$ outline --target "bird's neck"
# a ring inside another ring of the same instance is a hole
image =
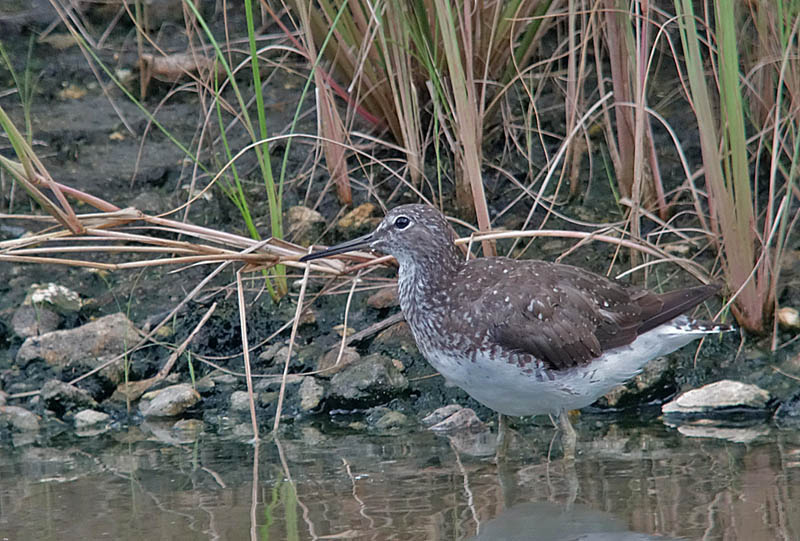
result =
[[[398,284],[399,297],[402,309],[408,320],[415,312],[430,312],[434,307],[431,302],[442,292],[446,290],[465,263],[459,250],[453,245],[453,250],[445,253],[416,253],[413,258],[399,258],[400,266]]]

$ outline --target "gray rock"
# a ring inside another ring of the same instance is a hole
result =
[[[666,414],[689,415],[696,415],[726,408],[740,408],[765,409],[770,398],[768,392],[754,385],[730,380],[722,380],[717,382],[683,393],[670,402],[662,406],[662,413]]]
[[[79,430],[89,427],[94,427],[98,425],[106,424],[110,421],[110,417],[108,414],[98,411],[90,409],[85,409],[75,414],[74,421],[75,428]]]
[[[413,355],[419,355],[419,351],[415,340],[409,325],[404,321],[395,324],[380,332],[373,341],[372,348],[382,351],[393,351],[400,350]]]
[[[777,425],[782,428],[800,428],[800,389],[792,395],[781,402],[774,415],[774,419]],[[2,404],[2,398],[0,395],[0,404]]]
[[[142,397],[139,408],[142,414],[146,417],[169,417],[178,416],[201,399],[200,395],[188,384],[177,384],[163,389],[147,393]]]
[[[409,424],[409,421],[406,415],[398,411],[391,410],[379,417],[373,426],[377,429],[383,430],[387,430],[400,428]]]
[[[396,367],[389,358],[379,354],[372,354],[347,367],[332,378],[330,388],[330,394],[341,399],[354,400],[384,401],[396,395],[408,387],[408,382],[406,378]]]
[[[36,431],[39,429],[39,420],[38,416],[24,408],[17,406],[0,406],[0,424],[9,425],[13,430],[21,432]]]
[[[7,395],[5,392],[1,391],[0,392],[0,406],[5,406],[7,402]]]
[[[438,432],[460,431],[467,430],[477,430],[484,429],[485,425],[477,416],[471,408],[462,408],[430,427],[430,430]]]
[[[459,411],[464,409],[463,406],[456,404],[452,404],[438,408],[434,411],[422,419],[422,421],[425,425],[432,426],[444,420]]]
[[[50,365],[56,367],[63,367],[73,363],[81,363],[92,368],[99,366],[109,359],[120,355],[137,343],[139,336],[132,322],[121,312],[100,318],[75,329],[54,331],[40,336],[27,338],[17,353],[16,362],[24,367],[33,359],[42,359]],[[109,367],[100,372],[116,384],[120,383],[123,378],[121,362]]]
[[[269,365],[275,362],[277,356],[278,359],[285,359],[286,355],[285,351],[282,356],[278,355],[282,348],[286,348],[288,352],[288,346],[285,344],[279,342],[271,344],[267,347],[259,354],[257,359],[259,363],[263,363]]]
[[[254,391],[276,391],[280,390],[282,384],[283,376],[272,376],[258,379],[254,384]],[[298,385],[302,383],[305,376],[294,374],[287,374],[286,379],[287,390],[291,385]]]
[[[56,330],[62,321],[62,316],[55,312],[43,307],[37,307],[29,305],[23,305],[16,310],[13,314],[11,324],[13,332],[18,336],[24,338],[45,334]]]
[[[720,439],[736,443],[741,443],[748,444],[760,438],[765,437],[769,434],[769,429],[765,426],[737,427],[728,427],[690,424],[677,426],[677,431],[687,437],[694,437]]]
[[[670,373],[669,368],[675,359],[668,357],[660,357],[647,363],[643,368],[640,373],[626,383],[615,388],[604,396],[607,406],[612,408],[623,407],[632,403],[641,404],[650,389],[661,387],[665,378],[669,377]]]
[[[63,286],[53,283],[45,284],[32,284],[24,302],[25,305],[29,305],[41,307],[45,306],[54,311],[64,314],[78,312],[82,306],[82,302],[80,296],[75,292]]]
[[[88,392],[73,385],[57,380],[48,380],[41,389],[40,395],[47,408],[54,411],[60,415],[66,412],[78,409],[93,408],[97,406],[97,403]]]
[[[325,394],[325,388],[312,376],[306,376],[299,387],[300,407],[302,411],[310,411],[318,407],[322,400]]]
[[[329,377],[339,372],[349,365],[361,360],[361,356],[355,348],[347,346],[342,350],[341,359],[339,355],[340,346],[336,346],[329,351],[318,360],[315,371],[320,373],[322,377]]]
[[[250,407],[249,404],[249,394],[245,391],[234,391],[230,396],[230,407],[231,411],[236,412],[249,412]]]

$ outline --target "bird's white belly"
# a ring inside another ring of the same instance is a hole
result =
[[[649,360],[670,353],[702,335],[689,333],[675,326],[665,325],[643,334],[629,345],[607,351],[586,365],[564,370],[553,370],[530,366],[522,367],[505,361],[480,355],[474,362],[443,352],[430,352],[425,357],[448,381],[460,387],[478,401],[492,409],[506,415],[515,416],[546,414],[556,414],[562,411],[583,408],[638,373]],[[527,374],[525,368],[533,369]]]

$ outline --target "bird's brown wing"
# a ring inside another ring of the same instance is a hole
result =
[[[699,303],[717,290],[712,286],[702,286],[660,295],[640,288],[626,287],[614,281],[571,266],[543,263],[535,267],[521,266],[505,278],[510,284],[499,284],[498,290],[513,291],[512,283],[531,283],[530,279],[520,274],[535,268],[538,278],[536,287],[518,287],[515,294],[499,300],[488,290],[478,302],[478,306],[504,301],[503,316],[492,324],[491,338],[498,346],[532,355],[554,369],[565,369],[584,364],[597,357],[604,351],[629,344],[640,334],[670,320]]]

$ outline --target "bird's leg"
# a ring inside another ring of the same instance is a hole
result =
[[[558,420],[558,425],[562,432],[562,443],[564,459],[569,460],[574,460],[575,456],[577,441],[577,434],[569,418],[569,414],[565,409],[559,413]]]
[[[498,414],[498,427],[497,444],[496,459],[498,462],[505,459],[509,443],[510,437],[508,430],[506,418],[503,414]]]

